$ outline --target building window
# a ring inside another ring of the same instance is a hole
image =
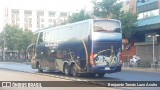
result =
[[[12,18],[14,18],[14,15],[12,15]]]
[[[24,13],[24,15],[28,15],[26,16],[31,15],[32,15],[32,11],[30,10],[25,10]]]
[[[150,13],[152,14],[149,15],[154,16],[160,15],[159,14],[159,9],[154,9],[156,10],[152,10]]]
[[[52,27],[52,24],[49,24],[49,27]]]
[[[40,28],[40,24],[37,24],[37,28]]]
[[[32,24],[29,24],[29,28],[32,28]]]
[[[149,12],[144,12],[144,14],[143,18],[148,18],[149,16]]]
[[[19,17],[17,16],[16,20],[19,21]]]
[[[44,18],[41,18],[41,22],[44,22]]]
[[[56,12],[54,12],[50,11],[49,13],[49,17],[55,17]]]
[[[29,18],[29,22],[32,22],[32,18]]]
[[[28,28],[28,24],[26,22],[24,25],[25,28]]]
[[[41,28],[44,28],[44,24],[41,24]]]
[[[13,20],[12,18],[12,24],[16,23],[15,22],[14,18]]]
[[[138,19],[142,19],[143,17],[143,13],[141,13],[138,15]]]
[[[62,17],[66,17],[67,16],[67,12],[61,12],[60,15]]]
[[[52,23],[52,19],[49,19],[49,23]]]
[[[146,11],[148,12],[143,12],[138,15],[138,19],[141,19],[150,17],[159,15],[159,9],[154,9],[156,10]]]

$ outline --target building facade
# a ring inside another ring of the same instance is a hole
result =
[[[152,62],[153,63],[157,61],[160,62],[160,0],[131,0],[130,3],[130,7],[133,11],[133,13],[137,13],[138,15],[138,21],[136,22],[137,26],[134,30],[136,32],[133,37],[134,37],[134,45],[130,47],[132,49],[134,46],[135,51],[134,53],[139,55],[141,57],[141,61],[146,61],[150,62],[150,66],[152,66]]]
[[[15,25],[19,26],[21,28],[30,30],[34,32],[34,31],[45,28],[59,25],[63,23],[67,20],[68,16],[69,16],[73,13],[69,12],[62,12],[58,11],[44,10],[29,10],[19,9],[7,8],[3,8],[3,12],[2,10],[3,16],[1,22],[1,28],[0,26],[1,30],[2,30],[6,24]]]

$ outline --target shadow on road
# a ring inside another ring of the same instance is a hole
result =
[[[95,76],[91,76],[87,74],[80,74],[82,75],[77,77],[69,76],[65,76],[63,73],[59,72],[48,71],[44,71],[42,74],[56,75],[61,77],[65,77],[78,79],[90,81],[120,81],[121,79],[109,77],[107,77],[107,73],[104,77],[101,77],[101,78],[96,75]],[[37,71],[37,73],[38,73],[38,72]]]

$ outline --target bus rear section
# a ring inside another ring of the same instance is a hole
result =
[[[93,22],[94,26],[91,37],[92,37],[92,43],[90,57],[90,65],[92,66],[91,71],[92,73],[96,73],[97,74],[101,77],[104,76],[105,73],[111,73],[120,72],[121,70],[121,61],[122,63],[121,56],[122,38],[121,30],[120,26],[121,27],[120,21],[115,20],[96,20]]]

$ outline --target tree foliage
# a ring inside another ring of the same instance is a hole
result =
[[[133,14],[133,13],[129,11],[127,12],[121,12],[120,17],[121,22],[122,26],[123,34],[122,32],[123,38],[127,38],[130,39],[134,33],[133,29],[136,27],[136,23],[138,15],[137,14]]]
[[[117,0],[103,0],[100,2],[95,1],[97,0],[93,0],[94,7],[93,8],[93,14],[98,17],[103,18],[108,18],[117,19],[121,20],[122,28],[123,34],[122,32],[123,38],[126,38],[130,39],[134,33],[133,28],[137,25],[135,24],[137,20],[137,15],[132,13],[131,10],[127,11],[128,12],[121,11],[122,5],[122,3],[117,3],[116,4]]]
[[[33,34],[32,32],[27,30],[25,31],[24,31],[20,28],[19,28],[16,26],[6,25],[3,31],[1,32],[0,37],[2,37],[1,40],[2,41],[5,39],[6,42],[6,45],[4,45],[8,48],[6,49],[12,50],[16,50],[20,51],[22,50],[26,50],[29,44],[31,44],[31,41]],[[5,33],[5,37],[4,39],[4,31]],[[2,44],[1,46],[3,46]]]
[[[82,10],[78,13],[76,13],[69,17],[68,22],[69,23],[74,23],[75,22],[84,20],[89,19],[92,17],[84,11],[86,10]]]
[[[101,2],[97,2],[97,0],[93,0],[92,2],[94,6],[93,9],[93,14],[98,17],[103,18],[118,18],[119,16],[120,10],[122,7],[122,3],[117,3],[116,4],[117,0],[102,0]]]

